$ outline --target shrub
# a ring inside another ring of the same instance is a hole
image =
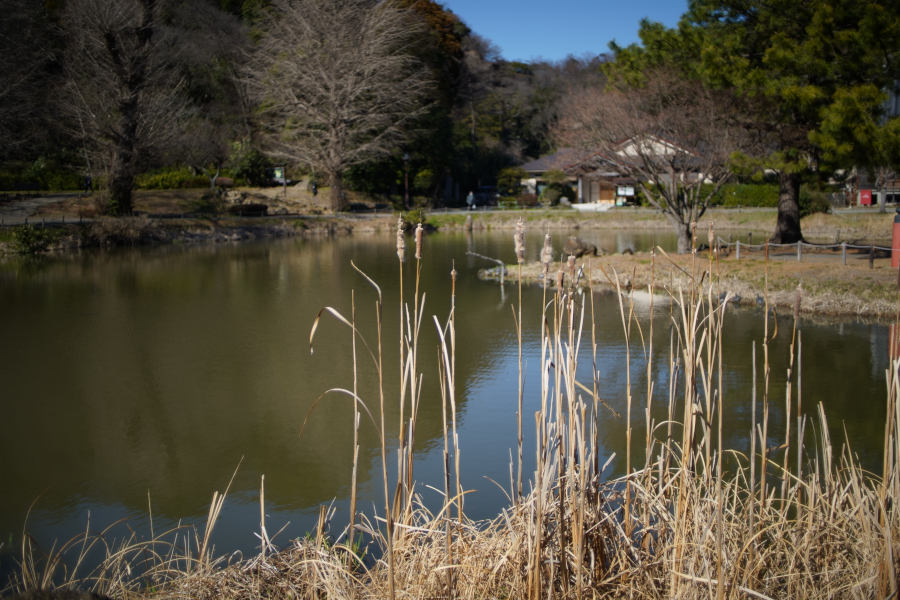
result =
[[[413,188],[422,192],[430,192],[434,183],[434,174],[432,170],[428,168],[424,168],[416,174],[413,180]]]
[[[535,206],[538,202],[538,198],[536,194],[528,193],[524,193],[519,196],[518,201],[519,206]]]
[[[56,159],[42,157],[30,164],[20,164],[15,167],[0,172],[0,189],[7,190],[13,190],[16,183],[36,182],[40,184],[42,190],[76,190],[83,189],[84,173],[78,172],[64,166]],[[96,176],[94,180],[95,190],[97,186]]]
[[[514,196],[520,191],[522,179],[528,178],[528,173],[519,167],[512,167],[501,170],[497,177],[497,188],[499,193],[504,196]]]
[[[417,208],[404,213],[402,216],[404,224],[404,228],[408,230],[413,229],[420,223],[426,224],[427,214],[423,208]]]
[[[800,192],[799,199],[800,217],[803,218],[810,215],[818,213],[826,213],[830,211],[831,205],[825,193],[819,190],[815,190],[811,189],[806,186],[802,186]]]
[[[739,206],[754,207],[777,207],[778,201],[778,186],[770,184],[726,184],[719,189],[710,202],[710,206],[735,207]]]
[[[554,187],[547,187],[542,193],[540,197],[541,199],[541,203],[546,206],[553,206],[557,205],[562,194],[559,190]]]
[[[543,178],[546,181],[550,184],[564,184],[567,180],[567,176],[563,170],[557,169],[550,169],[544,173]]]
[[[209,187],[209,178],[202,176],[198,176],[193,173],[186,167],[172,167],[170,168],[165,168],[138,175],[135,179],[135,188],[143,190],[184,189],[182,188],[200,189]]]
[[[230,172],[236,180],[242,180],[249,185],[256,186],[260,186],[264,185],[266,180],[265,173],[267,162],[265,155],[255,149],[251,149],[240,152],[235,161],[236,165]]]
[[[14,227],[12,234],[12,247],[15,252],[21,254],[33,254],[46,251],[56,236],[49,230],[42,228],[39,229],[29,224]]]

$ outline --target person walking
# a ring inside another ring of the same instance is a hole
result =
[[[473,191],[470,191],[466,198],[466,202],[468,206],[468,210],[474,210],[475,199]]]
[[[86,194],[91,192],[91,195],[93,191],[92,182],[92,176],[90,173],[86,173],[84,180],[84,189]]]

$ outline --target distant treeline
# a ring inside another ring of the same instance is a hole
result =
[[[324,161],[302,160],[307,146],[329,143],[329,122],[311,123],[319,138],[298,134],[297,122],[317,110],[340,112],[343,107],[310,106],[303,115],[269,111],[281,100],[260,74],[268,68],[276,81],[292,83],[297,97],[310,82],[291,80],[290,66],[257,58],[271,48],[273,39],[291,25],[291,10],[321,10],[334,17],[339,10],[374,11],[375,2],[232,0],[68,0],[40,3],[23,0],[7,0],[0,31],[0,77],[7,92],[0,95],[0,181],[4,188],[17,181],[37,181],[46,189],[79,188],[86,173],[114,188],[117,182],[135,188],[165,185],[198,187],[218,173],[251,185],[263,183],[267,163],[287,163],[292,178],[309,175],[327,185],[335,174]],[[460,201],[472,188],[495,183],[497,172],[555,149],[547,136],[565,94],[573,88],[602,88],[604,56],[524,63],[502,60],[499,50],[474,32],[456,15],[432,0],[397,0],[392,7],[411,37],[386,40],[381,55],[413,58],[400,66],[381,64],[380,72],[393,70],[392,94],[403,96],[414,74],[418,88],[402,106],[381,106],[398,123],[385,146],[336,169],[345,188],[376,194],[403,193],[407,153],[410,191],[439,203]],[[353,144],[378,144],[386,123],[368,123]],[[362,44],[363,34],[342,31],[333,20],[320,36],[357,36],[351,43]],[[324,38],[281,50],[299,52],[333,43]],[[111,203],[126,211],[130,201],[113,189]],[[281,147],[279,143],[296,133],[295,148]],[[326,87],[339,82],[315,81],[312,87]],[[344,114],[346,123],[357,117]]]

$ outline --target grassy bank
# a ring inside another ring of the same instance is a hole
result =
[[[323,506],[316,532],[280,550],[271,545],[265,526],[265,493],[260,489],[260,554],[240,561],[214,557],[208,542],[226,496],[215,494],[204,530],[174,530],[147,542],[131,538],[118,545],[90,532],[66,544],[71,566],[85,547],[106,548],[106,561],[91,573],[61,572],[63,554],[40,555],[25,537],[22,550],[23,568],[8,590],[18,592],[54,584],[88,588],[120,598],[521,598],[809,598],[886,598],[897,592],[900,559],[900,359],[894,356],[887,374],[882,475],[863,472],[848,446],[834,446],[823,407],[801,397],[802,327],[800,299],[779,329],[792,340],[788,364],[770,364],[768,348],[775,322],[762,312],[766,330],[760,345],[747,340],[747,356],[756,384],[750,397],[723,397],[722,340],[728,335],[725,305],[715,298],[716,265],[702,259],[690,264],[675,285],[670,348],[653,348],[653,323],[634,320],[634,293],[618,287],[626,357],[618,367],[627,374],[623,415],[615,414],[598,394],[600,372],[593,366],[578,363],[577,345],[598,361],[592,295],[579,287],[581,262],[554,263],[549,241],[539,269],[557,284],[546,292],[543,314],[522,319],[521,296],[518,303],[519,386],[506,390],[506,403],[518,426],[517,452],[510,461],[509,506],[493,521],[473,522],[464,511],[468,483],[460,478],[460,461],[477,459],[458,446],[456,352],[465,350],[465,339],[456,340],[456,323],[467,316],[456,311],[455,272],[447,283],[450,313],[425,320],[417,281],[402,286],[402,338],[382,329],[383,307],[381,289],[361,271],[357,283],[377,289],[377,305],[345,314],[324,307],[312,325],[309,344],[346,326],[357,333],[346,350],[353,358],[353,382],[357,381],[357,359],[371,361],[379,375],[375,388],[326,391],[320,401],[342,398],[355,405],[354,444],[359,426],[374,428],[380,438],[383,503],[369,516],[356,509],[357,463],[352,466],[350,513],[339,520]],[[416,416],[421,402],[443,407],[443,501],[431,511],[420,504],[414,477]],[[523,333],[538,333],[541,355],[539,412],[523,415]],[[439,338],[440,397],[422,397],[418,359],[433,355],[431,345],[419,354],[420,327],[435,327]],[[599,420],[615,420],[626,434],[625,477],[610,481]],[[750,452],[726,447],[721,425],[732,411],[751,411]],[[396,459],[385,440],[385,404],[399,403],[401,420]],[[383,354],[400,346],[400,389],[384,387]],[[772,368],[788,370],[787,389],[768,389]],[[428,243],[416,235],[417,273],[428,266]],[[376,337],[366,341],[355,327],[362,317],[374,319]],[[651,363],[661,361],[671,383],[656,388]],[[784,422],[769,421],[771,403],[785,402]],[[650,263],[651,279],[670,277],[660,259]],[[631,439],[635,418],[647,427],[645,439]],[[523,473],[523,452],[535,456],[535,472]],[[651,420],[653,403],[666,408],[665,420]],[[524,234],[516,232],[516,254],[524,261]],[[398,234],[399,259],[413,253]],[[398,460],[398,479],[388,477],[388,461]],[[651,327],[638,347],[631,332]],[[592,265],[586,265],[587,282],[595,281]],[[633,369],[631,357],[640,357],[641,370]],[[306,419],[322,418],[313,407]]]
[[[541,210],[471,213],[473,229],[514,229],[520,216],[530,229],[638,229],[671,230],[671,225],[659,212],[646,209],[623,208],[618,210],[598,213],[578,213],[572,210]],[[831,241],[836,237],[847,241],[876,240],[890,239],[894,214],[880,214],[873,212],[856,214],[816,214],[802,219],[801,226],[805,236],[810,239]],[[726,238],[730,233],[736,236],[750,232],[771,236],[774,232],[777,214],[777,209],[749,209],[741,210],[712,208],[705,213],[702,221],[713,220],[717,228]],[[431,212],[427,221],[439,229],[452,230],[465,228],[468,214]]]
[[[167,190],[138,190],[134,192],[134,206],[136,213],[152,218],[160,215],[205,214],[203,218],[142,227],[145,234],[138,243],[157,243],[237,240],[298,234],[293,228],[279,225],[280,221],[248,223],[222,215],[235,195],[243,205],[268,205],[270,214],[296,214],[322,219],[330,225],[312,224],[298,227],[304,235],[309,231],[341,233],[389,231],[392,226],[391,217],[361,219],[353,214],[331,214],[322,193],[316,199],[302,185],[290,187],[285,192],[280,188],[245,188],[229,191],[224,198],[210,199],[209,190],[191,189]],[[545,230],[564,229],[651,230],[671,231],[671,226],[659,211],[629,207],[598,213],[580,213],[570,209],[471,212],[426,210],[426,223],[430,228],[443,231],[505,229],[514,229],[519,218],[523,218],[529,228]],[[884,242],[890,238],[893,215],[873,213],[817,214],[802,219],[802,229],[807,239],[814,241]],[[702,219],[713,220],[723,236],[744,240],[747,233],[753,232],[756,242],[774,233],[777,211],[769,208],[737,209],[710,208]],[[102,198],[98,195],[73,197],[39,207],[33,218],[38,219],[76,221],[80,216],[95,217],[97,213],[95,202]],[[103,240],[102,233],[106,230],[134,228],[134,222],[117,227],[102,219],[104,224],[95,228],[91,243],[97,245],[132,244],[132,238],[114,234]],[[373,200],[356,194],[351,198],[355,207],[365,212],[377,206]],[[58,249],[83,246],[71,241],[53,246]],[[296,222],[316,223],[306,218]],[[382,210],[390,209],[385,205],[379,205]]]
[[[865,316],[893,320],[900,309],[897,271],[890,268],[890,259],[886,252],[875,260],[871,270],[868,266],[868,253],[864,251],[848,251],[848,265],[842,266],[839,252],[806,252],[803,262],[796,262],[796,252],[791,249],[772,250],[770,260],[766,264],[764,252],[749,252],[745,249],[741,260],[737,260],[734,253],[724,254],[713,268],[719,273],[714,284],[716,296],[726,292],[736,294],[733,304],[743,306],[758,306],[766,294],[766,276],[768,272],[768,302],[782,314],[792,309],[798,285],[802,284],[803,292],[802,312],[809,314]],[[647,292],[652,280],[656,293],[666,294],[688,284],[693,258],[689,255],[669,254],[663,257],[657,252],[655,270],[651,273],[651,257],[649,253],[601,256],[592,258],[593,269],[592,278],[595,289],[609,291],[614,289],[604,270],[612,278],[614,270],[619,273],[622,287]],[[541,263],[530,263],[522,267],[522,279],[528,285],[542,282]],[[494,269],[483,269],[478,273],[482,279],[499,280],[499,273]],[[515,282],[518,271],[510,264],[506,281]],[[700,252],[697,261],[705,266],[708,259],[707,253]],[[580,285],[589,285],[586,274]]]

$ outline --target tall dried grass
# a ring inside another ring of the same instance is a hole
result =
[[[534,416],[536,466],[527,495],[511,482],[510,505],[494,520],[476,523],[465,516],[456,419],[456,338],[455,269],[452,274],[451,312],[443,323],[434,316],[440,342],[441,399],[444,415],[444,501],[433,513],[417,495],[413,473],[416,413],[421,401],[417,357],[424,302],[417,289],[423,251],[417,239],[417,279],[413,308],[401,302],[401,359],[401,433],[397,482],[389,482],[385,444],[380,287],[359,271],[378,290],[377,343],[370,344],[357,332],[355,310],[349,321],[332,308],[322,309],[349,327],[379,369],[378,390],[329,390],[349,397],[368,417],[380,436],[385,504],[382,516],[352,515],[349,527],[333,541],[326,535],[330,513],[323,508],[316,534],[276,553],[267,542],[263,525],[261,554],[233,564],[213,560],[203,542],[216,519],[211,510],[206,536],[195,538],[196,553],[176,543],[158,547],[131,539],[107,551],[107,561],[86,576],[54,578],[60,552],[52,553],[41,569],[29,542],[23,547],[22,570],[11,589],[21,591],[57,582],[123,597],[414,598],[758,598],[896,598],[900,565],[900,358],[892,355],[888,372],[882,476],[864,472],[848,446],[834,447],[821,401],[810,414],[804,413],[801,394],[802,338],[798,309],[794,311],[793,340],[785,398],[787,421],[783,444],[770,446],[769,412],[778,392],[769,389],[769,321],[763,339],[761,407],[757,403],[756,343],[749,344],[754,375],[751,398],[729,399],[729,405],[750,401],[753,415],[750,455],[723,447],[722,341],[726,330],[724,305],[718,301],[717,256],[693,254],[686,285],[667,289],[672,298],[668,389],[655,390],[648,364],[643,463],[631,447],[631,350],[642,353],[648,362],[660,360],[634,314],[633,299],[619,288],[620,314],[626,341],[635,327],[642,341],[638,348],[627,347],[626,476],[610,480],[604,475],[613,458],[602,461],[598,425],[611,411],[598,395],[594,299],[578,289],[579,278],[599,265],[560,262],[556,290],[540,316],[541,364],[541,406]],[[591,329],[591,388],[581,382],[578,357],[588,321]],[[380,558],[368,564],[360,559],[354,541],[358,532],[380,547]],[[656,423],[650,411],[652,401],[666,402],[668,419]],[[365,396],[378,397],[380,416],[369,410]],[[806,427],[814,429],[815,443],[807,444]],[[603,270],[615,285],[620,274]]]

